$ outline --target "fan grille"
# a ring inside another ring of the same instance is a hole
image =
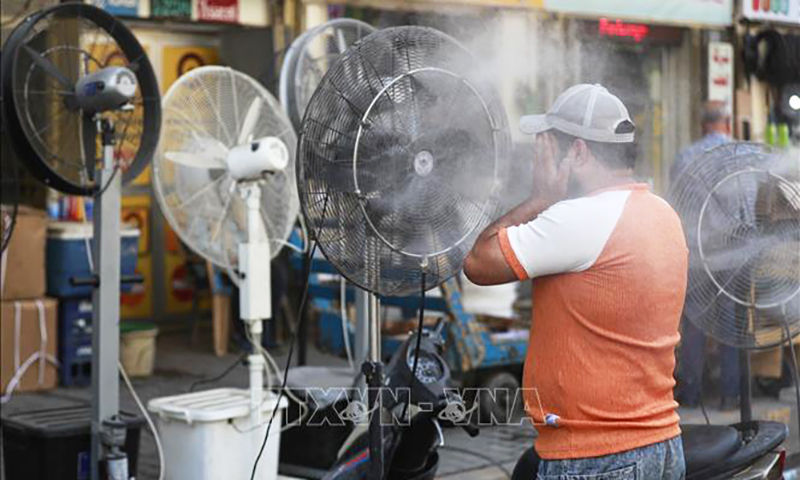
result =
[[[180,78],[170,89],[164,97],[162,137],[154,163],[154,183],[161,208],[170,224],[189,247],[216,265],[235,270],[238,266],[238,245],[247,239],[246,205],[237,183],[225,168],[204,168],[173,162],[166,157],[167,151],[199,155],[218,149],[222,154],[236,146],[253,102],[262,102],[257,119],[252,126],[252,140],[270,136],[279,138],[288,148],[291,160],[283,171],[270,174],[259,181],[261,192],[261,216],[274,258],[286,242],[299,212],[299,204],[294,177],[295,133],[276,100],[254,79],[229,68],[208,66],[195,69]]]
[[[374,32],[375,28],[361,21],[349,19],[337,19],[317,27],[304,41],[301,49],[296,60],[296,68],[294,72],[294,107],[297,120],[301,119],[314,92],[327,71],[352,44]]]
[[[79,79],[110,66],[120,66],[130,68],[137,77],[137,88],[129,108],[103,112],[102,118],[111,121],[115,129],[114,158],[126,184],[140,174],[153,154],[158,138],[160,118],[159,97],[154,73],[143,49],[131,32],[115,18],[93,6],[70,2],[38,12],[19,24],[6,43],[3,64],[4,107],[15,148],[35,176],[52,187],[71,194],[91,194],[104,186],[96,185],[95,172],[102,147],[98,138],[96,122],[89,113],[79,109],[74,99],[76,83]]]
[[[789,157],[772,153],[765,146],[748,143],[731,143],[709,151],[683,172],[672,189],[673,204],[682,217],[690,251],[690,272],[685,315],[708,334],[726,344],[746,348],[763,348],[777,345],[785,340],[787,326],[792,337],[800,332],[800,170],[800,164]]]
[[[442,282],[458,271],[477,234],[499,214],[497,197],[505,178],[509,140],[504,110],[487,80],[473,73],[475,59],[455,40],[431,28],[400,27],[379,31],[358,42],[329,70],[308,105],[299,144],[298,182],[304,211],[311,231],[327,258],[351,281],[365,289],[383,295],[404,295],[419,290],[424,265],[427,288]]]
[[[18,209],[19,197],[19,176],[17,170],[18,166],[16,161],[6,149],[5,142],[0,146],[4,154],[0,157],[0,252],[4,252],[9,244],[14,228]]]

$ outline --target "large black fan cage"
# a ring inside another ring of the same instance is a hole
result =
[[[709,151],[682,172],[670,192],[672,204],[681,216],[690,253],[690,267],[684,315],[707,334],[728,345],[750,349],[769,348],[780,344],[800,333],[800,162],[788,155],[773,152],[763,145],[751,143],[730,143]]]
[[[349,280],[370,292],[393,297],[419,291],[424,276],[424,289],[437,285],[458,272],[477,235],[500,214],[499,194],[505,183],[510,140],[504,109],[491,84],[477,66],[478,62],[459,42],[436,30],[420,27],[398,27],[379,31],[354,44],[328,71],[307,107],[299,139],[298,184],[303,212],[311,232],[327,259]]]
[[[6,152],[3,145],[4,154],[0,157],[0,252],[4,252],[9,244],[16,222],[20,192],[19,191],[19,179],[18,166],[16,160],[11,157],[10,152]]]
[[[67,194],[95,195],[106,186],[97,183],[95,174],[102,151],[98,138],[97,120],[92,113],[81,110],[74,100],[77,80],[110,66],[126,67],[132,71],[137,81],[136,92],[129,108],[102,113],[102,118],[111,121],[115,128],[114,160],[125,184],[138,176],[148,164],[157,146],[160,129],[160,97],[155,74],[144,49],[130,30],[120,21],[100,8],[77,2],[66,2],[34,13],[16,27],[6,42],[2,59],[3,110],[9,139],[19,158],[36,178],[51,187]]]

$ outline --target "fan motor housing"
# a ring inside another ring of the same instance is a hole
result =
[[[289,150],[283,141],[276,137],[265,137],[253,142],[235,147],[231,149],[227,159],[227,164],[232,177],[238,180],[258,179],[265,173],[271,173],[284,170],[289,162]]]
[[[79,108],[87,112],[95,113],[123,109],[135,97],[137,86],[136,77],[130,69],[123,67],[108,67],[94,73],[81,78],[76,82],[75,91],[76,102]]]

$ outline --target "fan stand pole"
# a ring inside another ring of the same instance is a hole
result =
[[[741,349],[739,353],[740,385],[740,422],[744,423],[752,421],[752,392],[750,356],[749,351],[745,349]]]
[[[369,402],[368,410],[371,414],[369,428],[369,442],[370,464],[368,476],[369,480],[381,480],[384,472],[383,438],[382,431],[381,390],[383,386],[383,365],[381,361],[381,332],[380,301],[377,295],[370,294],[368,305],[369,333],[369,359],[363,363],[362,369],[367,381],[368,402]]]
[[[250,379],[251,421],[252,429],[261,424],[264,393],[263,380],[265,361],[260,352],[263,329],[263,320],[271,317],[271,262],[270,245],[263,227],[260,210],[261,206],[261,188],[259,182],[252,182],[242,186],[242,195],[247,205],[247,241],[239,244],[240,290],[240,316],[249,331],[252,351],[248,358]]]
[[[752,421],[752,388],[750,353],[744,348],[740,350],[739,357],[740,381],[740,422],[744,423]],[[750,291],[750,306],[746,309],[748,330],[752,336],[752,330],[755,324],[755,311],[753,306],[755,303],[755,284],[751,280]],[[737,305],[734,308],[738,310],[741,306]]]
[[[119,353],[120,287],[120,240],[121,172],[115,172],[114,145],[114,127],[110,121],[102,119],[98,121],[103,151],[103,163],[97,181],[105,190],[96,200],[93,218],[94,237],[92,252],[96,275],[93,293],[93,322],[91,371],[92,375],[91,424],[91,479],[128,479],[127,459],[120,447],[125,440],[125,426],[119,420],[119,374],[118,369]]]

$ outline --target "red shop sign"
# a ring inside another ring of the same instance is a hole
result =
[[[199,20],[204,21],[234,23],[238,23],[238,0],[199,0],[198,5],[198,14]]]

